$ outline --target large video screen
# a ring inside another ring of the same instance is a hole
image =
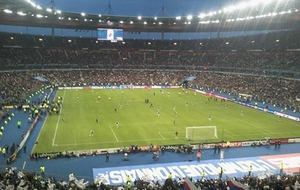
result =
[[[96,29],[98,30],[98,40],[117,41],[123,41],[123,29],[115,29],[101,28]]]

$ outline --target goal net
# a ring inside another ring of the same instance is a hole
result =
[[[202,140],[209,140],[216,139],[218,138],[217,133],[217,127],[215,126],[194,126],[192,127],[186,127],[186,139],[191,141]]]

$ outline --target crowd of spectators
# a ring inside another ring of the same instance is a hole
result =
[[[160,183],[156,181],[151,181],[140,179],[134,181],[130,181],[125,184],[118,186],[113,186],[107,185],[103,182],[91,183],[82,179],[78,179],[72,173],[68,176],[69,180],[57,180],[52,177],[46,177],[48,173],[43,172],[35,173],[26,172],[18,170],[15,168],[7,168],[2,172],[0,174],[0,188],[8,190],[13,189],[24,190],[37,189],[41,190],[45,189],[50,190],[58,189],[62,190],[69,189],[112,190],[133,189],[166,190],[180,190],[184,189],[185,179],[174,179],[170,178],[166,179],[164,183]],[[262,177],[246,176],[242,178],[229,179],[225,176],[218,179],[207,179],[205,176],[197,180],[189,179],[189,181],[198,188],[205,190],[223,190],[230,189],[232,182],[239,183],[240,187],[239,189],[256,189],[263,190],[267,189],[282,190],[290,190],[294,189],[296,190],[300,188],[300,175],[272,175],[270,176]]]
[[[237,70],[243,72],[251,71],[253,72],[258,70],[265,71],[279,71],[300,72],[300,67],[298,63],[300,62],[300,52],[253,52],[245,51],[241,52],[197,51],[169,51],[130,49],[99,49],[95,50],[75,48],[43,48],[37,49],[31,48],[27,49],[19,48],[0,48],[0,64],[2,68],[90,68],[138,68],[142,69],[149,68],[163,69],[170,68],[174,69],[178,68],[183,69],[199,69],[208,70],[213,69],[222,70],[226,69]]]
[[[241,94],[251,95],[251,100],[268,103],[282,108],[286,108],[293,111],[299,111],[300,107],[300,80],[295,80],[263,76],[235,74],[208,72],[175,71],[139,70],[71,70],[51,71],[12,72],[5,72],[0,75],[1,82],[0,87],[0,101],[2,104],[13,103],[22,103],[27,96],[41,87],[44,84],[40,81],[33,79],[33,76],[40,76],[49,80],[49,82],[58,86],[99,85],[118,85],[122,84],[145,85],[181,85],[184,79],[189,76],[194,76],[197,78],[190,84],[197,88],[201,88],[210,91],[216,91],[237,96]]]
[[[41,88],[42,84],[42,83],[36,80],[33,80],[31,73],[27,73],[25,72],[21,73],[13,72],[3,72],[1,73],[0,74],[0,105],[3,104],[15,104],[24,103],[24,101],[27,97],[27,96]]]
[[[248,75],[234,74],[203,72],[171,71],[121,70],[66,70],[62,71],[48,71],[14,72],[4,72],[0,77],[2,82],[0,85],[2,103],[12,103],[19,102],[24,99],[28,95],[41,87],[43,83],[33,79],[33,76],[41,76],[47,79],[53,84],[61,86],[95,85],[118,85],[122,84],[145,85],[180,85],[185,78],[189,76],[194,76],[197,78],[191,83],[198,88],[203,88],[207,90],[215,90],[222,92],[230,93],[238,96],[240,94],[247,94],[252,95],[252,99],[258,101],[273,104],[275,104],[284,108],[286,107],[293,110],[298,109],[300,104],[297,100],[300,96],[300,82],[296,80],[292,80],[272,77]]]

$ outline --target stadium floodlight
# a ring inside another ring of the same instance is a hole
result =
[[[123,24],[125,22],[121,20],[121,21],[118,22],[121,24]]]
[[[206,21],[199,21],[199,24],[210,24],[212,22],[208,20]]]
[[[243,18],[238,18],[235,20],[240,21],[244,21],[246,19],[242,17]]]
[[[277,16],[279,14],[275,12],[274,12],[270,15],[273,16]]]
[[[81,11],[81,16],[85,17],[86,15],[86,13],[82,12]]]
[[[217,12],[216,11],[212,11],[208,13],[207,12],[207,16],[213,16],[217,14]]]
[[[234,22],[236,20],[234,19],[226,19],[226,22]]]
[[[187,18],[187,20],[192,20],[193,16],[191,15],[189,15],[185,18]]]
[[[137,19],[140,20],[142,19],[142,16],[138,16]]]
[[[145,25],[147,25],[147,22],[145,21],[142,23]]]
[[[14,12],[12,10],[8,9],[4,9],[3,12],[8,14],[12,14]]]
[[[36,17],[39,18],[43,18],[44,16],[40,14],[37,14]]]
[[[176,16],[175,19],[177,20],[181,20],[181,16]]]
[[[46,8],[46,11],[50,13],[52,13],[52,9],[50,8]]]
[[[157,17],[155,15],[154,20],[157,20]]]
[[[276,1],[282,1],[280,0],[250,0],[246,1],[233,5],[228,6],[223,8],[222,11],[225,13],[229,13],[235,11],[244,9],[254,7],[261,5],[266,5]]]
[[[201,19],[206,17],[206,14],[205,13],[201,13],[198,15],[198,19],[199,17]]]
[[[286,11],[282,11],[277,14],[282,15],[287,14],[287,12]]]
[[[130,20],[130,24],[133,24],[135,22],[131,21]]]
[[[20,16],[26,16],[27,14],[21,11],[19,11],[16,13]]]

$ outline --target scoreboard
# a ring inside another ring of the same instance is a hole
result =
[[[123,41],[123,29],[113,29],[103,28],[99,28],[97,29],[98,35],[98,40],[103,40],[115,42],[118,41]]]

